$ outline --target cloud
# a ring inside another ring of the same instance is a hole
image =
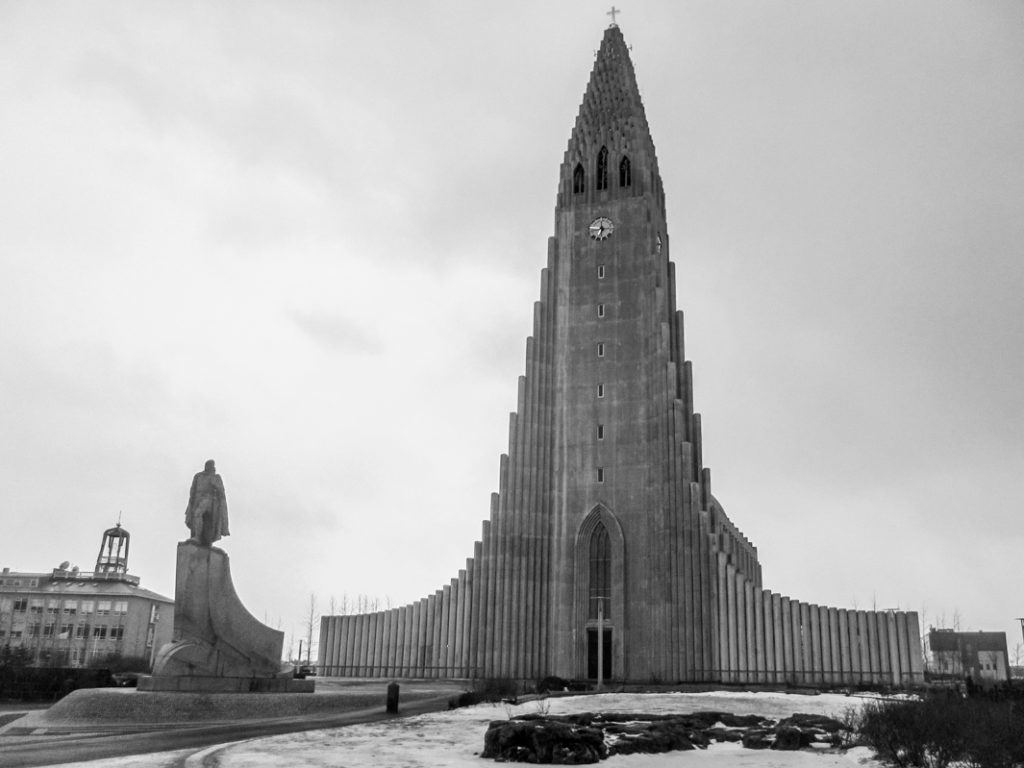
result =
[[[380,354],[382,350],[382,344],[375,335],[367,331],[358,323],[338,315],[332,315],[295,310],[291,314],[292,321],[301,331],[333,353]]]

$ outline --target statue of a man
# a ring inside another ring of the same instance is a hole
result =
[[[220,475],[216,473],[214,460],[207,460],[204,469],[195,475],[192,482],[188,504],[185,515],[185,522],[191,533],[191,540],[203,546],[209,546],[224,536],[229,535],[226,496],[224,486]]]

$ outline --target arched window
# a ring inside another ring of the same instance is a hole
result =
[[[599,151],[597,163],[597,177],[596,186],[597,190],[605,190],[608,186],[608,150],[606,146],[602,146],[601,150]]]
[[[585,172],[582,164],[578,163],[574,169],[573,178],[573,193],[577,194],[585,192]]]
[[[611,617],[611,550],[609,534],[603,524],[598,523],[591,534],[589,549],[589,595],[588,618],[596,620],[598,616],[598,604],[602,603],[604,620],[609,621]]]
[[[620,187],[627,187],[631,186],[631,169],[630,162],[627,156],[624,155],[619,165],[619,183]]]

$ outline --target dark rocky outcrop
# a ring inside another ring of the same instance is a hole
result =
[[[797,714],[778,722],[756,715],[736,715],[721,712],[651,715],[631,713],[585,713],[567,715],[526,714],[507,721],[492,721],[485,736],[485,748],[482,755],[499,761],[573,765],[594,763],[614,754],[659,753],[705,748],[712,742],[737,742],[750,749],[800,750],[816,743],[831,743],[843,725],[834,719],[819,715]]]

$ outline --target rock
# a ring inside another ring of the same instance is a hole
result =
[[[736,727],[745,728],[759,726],[765,722],[765,718],[757,715],[735,715],[728,713],[719,713],[719,719],[725,726],[736,728]]]
[[[769,731],[762,729],[755,729],[753,728],[746,731],[742,737],[742,744],[745,748],[754,749],[766,749],[772,746],[772,740],[769,739]]]
[[[789,725],[804,729],[812,728],[821,730],[831,733],[835,733],[840,730],[844,729],[843,724],[833,718],[822,715],[798,713],[779,722],[780,726],[785,725]]]
[[[619,726],[614,731],[612,726],[607,726],[606,731],[610,733],[617,731],[619,736],[609,751],[609,754],[657,754],[672,751],[694,750],[696,748],[691,738],[692,731],[681,720],[663,720],[651,723]]]
[[[735,729],[731,729],[720,727],[712,727],[704,729],[704,732],[708,737],[713,738],[717,741],[722,742],[740,742],[744,734],[744,730]]]
[[[577,725],[553,718],[525,720],[492,721],[485,735],[485,747],[481,756],[503,761],[571,765],[596,763],[608,756],[601,729]]]
[[[798,750],[804,747],[810,746],[811,742],[810,734],[803,732],[800,728],[789,725],[779,725],[775,731],[775,741],[771,748],[775,750]]]

